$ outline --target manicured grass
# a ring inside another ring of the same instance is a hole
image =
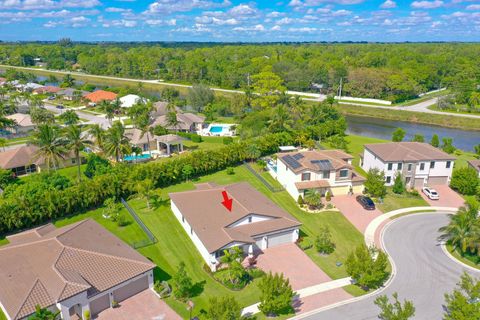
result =
[[[5,238],[1,238],[0,241],[0,246],[8,244],[10,242]]]
[[[478,112],[468,112],[465,105],[461,110],[460,108],[456,109],[441,109],[436,106],[438,105],[433,105],[426,108],[436,111],[443,112],[447,114],[451,113],[452,114],[457,114],[476,115],[480,115],[480,113]]]
[[[447,249],[452,255],[454,257],[458,260],[472,267],[480,270],[480,258],[477,256],[466,256],[468,255],[462,256],[458,249],[454,250],[452,246],[449,244],[447,244]]]
[[[2,310],[0,308],[0,320],[7,320],[7,319]]]
[[[202,138],[202,142],[198,143],[190,140],[185,140],[183,143],[187,150],[196,150],[201,149],[206,150],[217,149],[217,148],[225,146],[223,143],[223,137],[209,136],[205,136],[203,137]],[[239,139],[237,138],[233,137],[235,138],[233,139]]]
[[[77,181],[78,177],[78,170],[77,166],[73,166],[69,167],[63,168],[57,170],[58,173],[69,178],[72,182]],[[20,177],[24,182],[28,182],[32,177],[36,175],[36,173],[34,174],[22,176]],[[82,164],[84,165],[81,165],[81,170],[82,174],[83,174],[86,168],[86,164]],[[86,176],[82,176],[83,179],[86,179]],[[41,172],[45,172],[47,171],[43,171]]]
[[[419,98],[414,99],[403,102],[396,104],[393,105],[395,106],[409,106],[423,102],[431,99],[435,97],[443,96],[449,93],[451,91],[447,90],[443,90],[438,92],[427,94]]]
[[[339,102],[337,103],[341,104],[348,103],[362,105],[370,105],[377,106],[388,107],[392,105],[378,103],[374,102],[360,101],[344,99],[342,99],[337,101]]]
[[[391,188],[388,188],[388,192],[386,196],[381,204],[377,203],[377,207],[383,212],[387,212],[403,208],[422,206],[430,206],[421,196],[413,196],[405,193],[400,195],[396,194],[392,192]]]
[[[455,168],[459,167],[464,167],[468,166],[467,160],[473,160],[478,159],[473,152],[468,152],[460,150],[457,150],[454,154],[455,157],[457,157],[457,159],[455,162]]]
[[[349,285],[342,288],[348,293],[355,297],[361,296],[365,294],[370,292],[371,291],[366,291],[359,287],[359,286],[353,284]]]

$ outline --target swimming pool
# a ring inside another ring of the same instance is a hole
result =
[[[150,154],[143,154],[139,155],[128,155],[124,157],[124,161],[130,162],[133,161],[137,160],[138,161],[143,161],[147,160],[151,158]]]
[[[224,127],[222,126],[211,126],[209,131],[212,133],[222,133],[224,131]]]

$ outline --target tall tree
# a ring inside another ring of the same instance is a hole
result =
[[[42,159],[45,161],[48,171],[52,168],[57,169],[60,161],[64,159],[67,152],[66,146],[66,142],[63,138],[61,134],[60,129],[56,126],[48,124],[40,124],[34,132],[30,140],[30,143],[38,147],[38,149],[34,156],[34,159]]]
[[[406,131],[402,128],[397,128],[392,134],[392,141],[395,142],[399,142],[403,141],[404,138],[406,134]]]
[[[91,125],[90,126],[89,133],[91,134],[94,139],[94,142],[98,149],[102,151],[104,147],[103,144],[105,134],[105,130],[98,124],[93,124]]]
[[[480,319],[480,279],[476,279],[465,272],[461,277],[461,279],[453,293],[445,294],[446,310],[443,317],[444,320],[469,320]]]
[[[405,299],[403,303],[398,299],[398,295],[396,292],[392,295],[394,299],[393,303],[391,303],[386,295],[383,295],[376,298],[374,302],[381,310],[381,312],[378,317],[379,319],[384,320],[407,320],[411,318],[415,315],[415,308],[412,302]]]
[[[105,153],[110,156],[114,157],[117,162],[119,162],[123,155],[128,150],[130,146],[129,139],[125,135],[125,129],[123,125],[119,122],[115,122],[112,127],[108,129],[105,135],[103,143]]]
[[[292,301],[294,293],[288,279],[282,274],[274,274],[270,273],[261,279],[259,284],[260,292],[260,303],[259,308],[266,316],[275,316],[284,313],[289,314],[292,310]]]
[[[438,148],[440,144],[439,137],[437,134],[434,134],[432,137],[430,144],[435,147]]]
[[[65,137],[67,141],[67,148],[74,153],[76,160],[77,167],[78,171],[78,180],[81,181],[82,177],[81,168],[81,164],[80,153],[88,147],[93,146],[93,142],[87,138],[87,134],[83,134],[81,127],[76,125],[69,125],[65,130]]]

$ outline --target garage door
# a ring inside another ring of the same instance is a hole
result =
[[[149,287],[148,283],[148,279],[147,276],[145,276],[132,282],[118,289],[113,292],[114,300],[118,302],[120,302],[138,293],[143,291]]]
[[[102,311],[110,307],[110,302],[108,294],[106,294],[90,302],[90,312],[92,315],[96,315]]]
[[[288,243],[291,243],[292,241],[292,231],[288,231],[288,232],[279,233],[271,235],[268,235],[268,247],[273,247],[277,245]]]
[[[429,177],[427,185],[428,184],[429,186],[440,185],[447,185],[448,183],[448,177],[444,176],[446,177]]]
[[[424,187],[424,180],[423,178],[417,179],[419,178],[415,179],[414,184],[414,186],[418,188],[418,187],[422,188],[420,187]]]

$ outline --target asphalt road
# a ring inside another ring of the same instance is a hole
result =
[[[398,292],[400,300],[407,299],[413,301],[416,308],[416,314],[414,319],[423,320],[438,320],[442,319],[443,312],[444,294],[452,291],[463,272],[464,268],[446,256],[437,240],[439,228],[447,223],[448,219],[446,214],[433,213],[422,215],[413,215],[400,218],[386,228],[384,237],[385,247],[395,262],[397,273],[390,285],[382,292],[374,296],[365,299],[311,315],[302,319],[317,320],[357,320],[378,319],[379,308],[373,304],[377,295],[387,294],[390,298],[392,293]],[[474,276],[480,277],[480,272],[464,269]]]
[[[102,128],[106,129],[110,127],[110,124],[108,120],[104,117],[97,116],[93,114],[85,112],[83,112],[80,110],[75,110],[75,111],[81,119],[86,119],[88,124],[99,124]],[[45,103],[44,105],[45,109],[46,109],[54,113],[60,114],[68,110],[67,108],[63,109],[59,109],[54,105],[49,103]]]

